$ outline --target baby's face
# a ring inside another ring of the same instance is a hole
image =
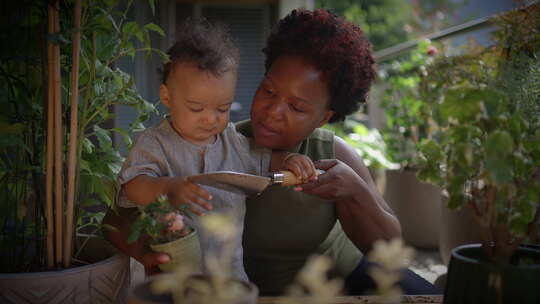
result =
[[[162,101],[170,110],[173,127],[185,140],[197,145],[204,145],[215,141],[215,135],[221,133],[226,127],[229,120],[230,109],[234,96],[237,76],[234,70],[228,71],[217,77],[208,71],[202,71],[193,63],[179,63],[174,66],[169,75],[166,84],[160,86],[160,96]]]

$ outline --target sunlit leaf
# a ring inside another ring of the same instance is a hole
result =
[[[511,135],[507,131],[503,130],[497,130],[489,134],[485,142],[484,147],[486,153],[488,157],[493,157],[498,156],[502,157],[506,156],[510,154],[514,151],[514,142]]]
[[[165,35],[164,31],[157,25],[153,23],[149,23],[144,26],[144,29],[151,31],[153,31],[157,32],[160,36],[164,37]]]

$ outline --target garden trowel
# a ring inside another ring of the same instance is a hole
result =
[[[197,175],[189,176],[188,179],[193,182],[200,184],[214,187],[228,191],[250,195],[263,192],[269,185],[276,184],[287,186],[296,185],[302,183],[291,171],[284,171],[274,172],[267,176],[261,176],[235,172],[231,171],[217,171]]]

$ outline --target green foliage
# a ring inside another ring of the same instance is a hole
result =
[[[150,242],[154,244],[159,244],[173,241],[186,235],[193,230],[189,226],[185,225],[184,228],[178,231],[172,231],[168,230],[169,224],[164,218],[168,214],[177,212],[186,216],[191,217],[192,215],[189,210],[189,206],[185,204],[178,208],[171,205],[166,196],[163,195],[158,197],[156,201],[149,204],[141,209],[139,217],[132,225],[127,241],[128,243],[132,243],[138,240],[142,235],[146,235],[150,238]]]
[[[385,87],[384,91],[381,97],[381,108],[384,109],[386,123],[382,130],[383,137],[386,144],[389,157],[394,162],[399,163],[401,167],[417,167],[419,163],[418,145],[422,140],[431,136],[430,104],[425,103],[419,93],[419,84],[427,67],[433,59],[428,53],[428,48],[433,47],[429,41],[425,40],[413,51],[408,59],[393,61],[380,75],[381,81]]]
[[[386,48],[408,40],[410,38],[405,29],[404,25],[412,22],[412,8],[408,2],[400,0],[375,0],[367,1],[345,0],[337,1],[331,0],[316,0],[316,7],[326,8],[334,12],[359,25],[366,34],[376,50]]]
[[[414,1],[392,0],[316,0],[315,7],[327,9],[359,25],[365,33],[370,41],[373,45],[375,50],[379,50],[393,46],[421,36],[441,30],[453,24],[452,16],[454,11],[459,7],[463,5],[468,0],[422,0]]]
[[[502,35],[502,41],[495,47],[452,58],[441,58],[428,67],[420,85],[420,95],[431,110],[428,117],[433,123],[432,137],[421,140],[420,147],[423,161],[419,175],[421,179],[441,186],[449,193],[449,208],[471,207],[481,224],[487,231],[483,233],[485,249],[494,261],[505,262],[520,242],[531,232],[540,229],[540,135],[537,112],[540,107],[539,83],[540,75],[540,43],[531,49],[531,44],[523,44],[529,47],[528,52],[509,51],[508,42],[516,38]],[[540,18],[540,7],[536,12],[536,19]]]
[[[324,128],[333,131],[338,136],[347,142],[362,158],[367,166],[374,169],[386,168],[391,169],[397,169],[397,164],[391,162],[386,155],[386,146],[378,130],[374,128],[370,129],[363,124],[351,118],[347,118],[343,123],[336,123],[329,125],[325,125]]]
[[[72,61],[71,38],[73,27],[73,1],[60,1],[60,32],[51,36],[45,36],[47,21],[47,1],[23,1],[9,6],[20,19],[14,18],[15,23],[1,30],[9,36],[10,47],[1,49],[0,76],[2,83],[0,90],[0,185],[4,190],[1,199],[0,225],[2,232],[0,240],[2,267],[0,272],[13,272],[41,270],[44,262],[44,250],[45,222],[44,217],[45,195],[44,185],[46,162],[45,158],[46,94],[46,47],[47,39],[60,44],[61,53],[63,130],[67,133],[70,115],[70,77]],[[128,146],[132,143],[129,135],[135,127],[139,128],[152,112],[156,112],[154,105],[143,99],[137,91],[132,77],[115,66],[118,59],[141,52],[149,55],[156,54],[165,60],[167,56],[150,45],[150,33],[165,34],[158,26],[152,23],[141,26],[128,20],[127,13],[133,1],[128,2],[126,7],[119,9],[118,1],[110,0],[82,1],[80,68],[79,73],[79,85],[78,166],[75,205],[77,232],[93,233],[97,230],[105,207],[113,204],[116,192],[116,176],[123,160],[112,144],[112,132],[119,132]],[[130,131],[111,127],[112,109],[117,104],[129,105],[139,114]],[[64,134],[63,145],[67,146],[68,134]],[[154,1],[149,0],[150,5],[154,6]]]

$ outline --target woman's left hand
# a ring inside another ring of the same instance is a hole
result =
[[[354,196],[362,193],[362,190],[367,191],[368,185],[354,170],[342,161],[335,159],[330,159],[328,160],[321,160],[314,162],[316,168],[327,171],[326,172],[318,176],[317,180],[311,181],[296,187],[295,190],[300,191],[326,199],[337,201],[345,200],[347,201],[353,199]]]

